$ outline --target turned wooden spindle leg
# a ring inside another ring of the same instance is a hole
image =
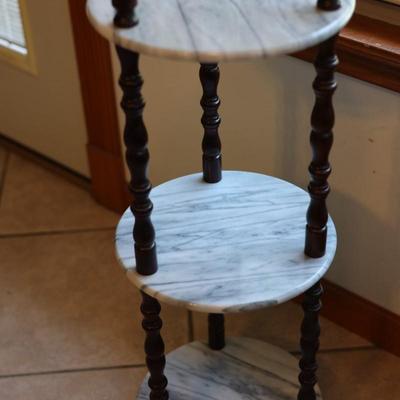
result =
[[[137,5],[138,0],[112,0],[112,5],[116,10],[116,14],[114,18],[114,23],[116,27],[123,28],[127,28],[135,26],[138,22],[135,13],[135,8]]]
[[[203,95],[200,103],[203,109],[203,115],[201,121],[204,128],[204,135],[202,143],[203,155],[203,180],[209,183],[218,183],[222,178],[221,142],[218,131],[221,121],[218,111],[220,104],[220,100],[218,96],[217,91],[220,75],[218,64],[201,64],[200,68],[199,75],[203,90]],[[224,318],[224,314],[209,314],[208,319],[208,325],[209,345],[211,349],[218,350],[222,349],[225,345]]]
[[[337,86],[335,79],[335,69],[338,64],[338,59],[335,52],[336,35],[320,45],[316,59],[314,64],[317,72],[317,76],[313,84],[316,100],[311,119],[312,129],[310,138],[313,154],[313,158],[309,167],[309,171],[311,176],[311,181],[308,187],[311,199],[307,214],[306,240],[305,247],[305,255],[316,258],[321,257],[325,254],[326,246],[328,213],[326,205],[326,199],[329,193],[330,189],[328,182],[328,178],[331,172],[331,166],[329,162],[329,155],[333,142],[333,135],[332,130],[335,118],[332,102],[332,97]]]
[[[318,0],[317,4],[318,8],[319,8],[326,11],[333,11],[339,9],[341,6],[341,1],[339,0]]]
[[[208,314],[208,327],[209,347],[214,350],[222,350],[225,346],[225,336],[224,315],[222,314]]]
[[[201,64],[199,75],[203,90],[203,95],[200,103],[204,112],[201,121],[204,128],[204,135],[202,143],[203,155],[203,176],[205,181],[209,183],[216,183],[220,181],[222,177],[221,146],[221,142],[219,137],[218,130],[221,120],[218,111],[220,104],[220,100],[217,94],[217,89],[220,75],[218,64]]]
[[[151,213],[154,206],[149,198],[151,184],[147,176],[149,157],[147,132],[142,118],[143,110],[145,105],[141,93],[143,81],[138,70],[139,54],[116,46],[121,65],[121,74],[119,82],[123,92],[123,96],[121,104],[126,116],[126,123],[124,131],[124,139],[126,147],[126,160],[131,176],[129,189],[133,196],[133,201],[131,205],[131,210],[135,218],[133,233],[137,273],[144,275],[151,275],[157,271],[157,261],[154,228],[151,221]]]
[[[146,333],[145,346],[146,362],[150,375],[148,383],[151,390],[149,400],[166,400],[170,397],[166,389],[168,382],[164,374],[164,370],[166,362],[164,351],[164,343],[160,333],[162,326],[162,321],[159,315],[161,310],[161,307],[158,301],[145,293],[141,291],[142,297],[141,311],[143,315],[143,319],[142,326]]]
[[[321,307],[321,303],[320,298],[323,292],[323,291],[320,281],[305,293],[303,303],[304,317],[301,328],[301,342],[302,357],[299,364],[301,369],[299,379],[301,386],[298,396],[298,400],[316,400],[316,393],[314,388],[317,382],[316,372],[318,367],[316,359],[316,355],[319,348],[319,339],[320,333],[319,314]]]

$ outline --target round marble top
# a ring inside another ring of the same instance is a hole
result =
[[[309,288],[324,275],[330,265],[336,251],[336,231],[331,219],[328,224],[328,239],[326,255],[318,260],[304,255],[306,213],[309,202],[309,194],[289,182],[272,177],[255,173],[232,171],[224,171],[222,181],[216,184],[204,183],[201,174],[188,175],[165,183],[153,189],[151,196],[154,206],[152,218],[155,229],[159,270],[153,276],[140,276],[135,269],[134,247],[132,235],[133,217],[129,208],[123,215],[118,225],[116,235],[116,247],[117,255],[129,278],[136,286],[150,295],[162,301],[197,311],[213,313],[237,312],[274,305],[295,297]]]
[[[100,34],[124,48],[151,55],[208,62],[256,58],[281,54],[287,54],[307,48],[321,42],[337,33],[346,25],[354,11],[356,0],[342,0],[342,7],[335,11],[321,11],[316,6],[317,0],[140,0],[136,10],[139,21],[138,25],[129,29],[119,29],[114,27],[113,20],[115,13],[110,0],[87,0],[87,10],[89,19]]]

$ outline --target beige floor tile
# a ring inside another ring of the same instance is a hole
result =
[[[25,377],[0,379],[0,398],[3,400],[112,400],[134,400],[139,386],[142,381],[146,371],[142,367],[140,369],[121,369],[101,371],[90,371],[71,373],[44,375]]]
[[[291,302],[274,307],[240,314],[230,314],[226,316],[226,334],[230,336],[247,336],[267,341],[290,351],[297,351],[299,348],[299,338],[300,326],[302,318],[302,310],[300,306]],[[358,336],[332,323],[323,317],[321,323],[322,334],[321,339],[321,348],[325,349],[353,347],[356,346],[368,346],[370,343]],[[193,317],[195,338],[206,339],[207,335],[207,316],[203,314],[194,313]]]
[[[15,155],[10,155],[6,174],[3,186],[3,191],[0,212],[0,234],[6,234],[45,231],[57,231],[69,229],[80,229],[106,227],[111,227],[115,225],[118,219],[117,215],[101,207],[93,200],[88,192],[67,181],[59,176],[27,160]]]
[[[400,398],[400,358],[394,356],[386,352],[377,350],[359,351],[352,351],[332,353],[320,354],[319,358],[320,368],[320,383],[324,400],[392,400]]]
[[[140,297],[137,290],[131,285],[115,260],[113,231],[90,233],[67,234],[0,239],[0,281],[2,285],[0,296],[0,375],[30,372],[143,363],[143,336],[139,310]],[[188,329],[187,311],[165,306],[163,314],[167,349],[172,349],[186,342]]]

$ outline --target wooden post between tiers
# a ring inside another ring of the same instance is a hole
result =
[[[218,109],[220,105],[220,101],[217,92],[220,74],[218,64],[201,64],[199,75],[203,90],[203,94],[200,103],[203,109],[203,114],[201,121],[204,128],[204,135],[202,143],[203,155],[203,177],[206,182],[211,183],[218,183],[222,178],[221,143],[218,131],[221,119],[218,113]]]
[[[124,140],[126,148],[126,160],[131,176],[129,189],[133,197],[133,201],[130,207],[135,219],[133,230],[134,246],[137,272],[142,275],[153,275],[157,270],[157,260],[154,228],[151,219],[153,205],[149,197],[152,186],[147,176],[149,159],[148,142],[148,134],[142,116],[145,104],[141,94],[141,88],[143,84],[138,65],[139,61],[139,54],[117,46],[116,50],[121,64],[121,74],[119,82],[123,92],[121,104],[126,116],[126,122],[124,130]]]
[[[223,314],[208,314],[208,335],[209,347],[214,350],[222,350],[225,346],[225,322],[224,324],[225,319]]]
[[[116,14],[114,18],[114,26],[121,28],[129,28],[135,26],[138,22],[135,13],[135,7],[137,6],[138,0],[112,0],[112,5],[116,10]]]
[[[169,400],[169,394],[167,390],[168,381],[164,374],[165,365],[166,363],[164,343],[160,333],[162,326],[162,321],[160,317],[161,307],[157,300],[141,291],[142,297],[141,311],[143,315],[143,319],[142,326],[146,333],[145,345],[146,361],[150,376],[148,383],[150,390],[149,400]]]
[[[317,72],[317,76],[313,84],[316,99],[312,114],[311,121],[312,129],[310,137],[310,142],[312,147],[313,157],[309,169],[311,180],[308,188],[311,200],[307,213],[307,219],[305,249],[305,254],[311,257],[317,258],[324,256],[326,249],[328,213],[326,203],[326,199],[330,191],[330,187],[328,183],[328,178],[331,172],[331,166],[329,162],[329,155],[333,142],[333,129],[335,118],[332,98],[337,86],[335,78],[335,70],[338,64],[338,59],[335,52],[335,46],[336,36],[335,36],[320,44],[317,56],[314,64]]]
[[[321,283],[319,282],[305,292],[303,303],[304,316],[301,328],[301,342],[300,340],[302,356],[299,364],[301,371],[299,377],[299,381],[301,385],[298,395],[298,400],[316,400],[317,396],[315,390],[315,386],[317,383],[317,376],[316,374],[318,366],[316,359],[316,355],[319,348],[320,326],[319,319],[319,315],[321,307],[321,303],[320,299],[323,293],[323,289]]]
[[[319,8],[326,11],[334,11],[340,8],[341,6],[341,1],[339,0],[318,0],[317,4],[318,8]]]

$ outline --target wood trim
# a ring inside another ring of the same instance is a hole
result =
[[[400,93],[400,26],[393,25],[388,23],[360,15],[356,14],[347,26],[340,34],[337,44],[337,51],[341,62],[338,71],[345,74]],[[314,60],[315,49],[310,49],[293,54],[293,56],[308,61]]]
[[[68,0],[69,4],[80,82],[88,139],[87,150],[92,186],[91,190],[94,197],[99,203],[115,211],[121,212],[129,205],[129,196],[126,183],[121,149],[117,110],[113,81],[113,74],[109,43],[95,32],[89,23],[86,14],[86,0]]]
[[[325,293],[322,298],[323,304],[321,313],[324,317],[352,332],[364,338],[383,349],[400,357],[400,316],[393,313],[351,292],[327,280],[323,280],[323,284]],[[300,298],[295,300],[299,302]]]

